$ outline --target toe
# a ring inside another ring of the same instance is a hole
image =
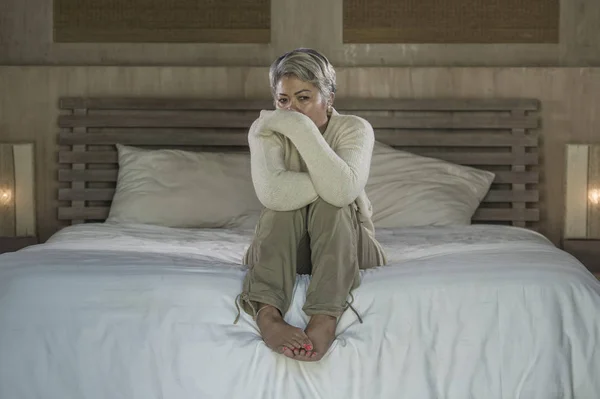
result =
[[[303,348],[303,340],[292,339],[292,341],[294,344],[293,346],[298,349]]]
[[[297,341],[293,339],[288,339],[287,342],[288,347],[292,350],[298,349],[301,348],[301,345],[298,345]]]
[[[308,336],[308,335],[303,336],[305,337],[301,337],[300,342],[301,342],[301,346],[305,348],[308,346],[312,347],[313,345],[312,341],[311,340]]]
[[[287,347],[283,347],[283,353],[286,357],[290,358],[294,358],[295,357],[293,352]]]

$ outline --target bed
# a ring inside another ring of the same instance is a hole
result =
[[[347,100],[336,103],[339,112],[361,114],[374,125],[377,140],[395,150],[406,150],[423,158],[399,158],[386,147],[372,178],[374,205],[391,211],[375,218],[378,237],[389,258],[390,265],[362,272],[362,284],[355,292],[354,306],[364,322],[348,311],[340,318],[335,343],[319,363],[301,363],[271,352],[263,343],[253,320],[244,313],[236,325],[236,300],[246,268],[240,260],[251,239],[257,210],[250,207],[224,221],[223,214],[202,227],[170,226],[165,223],[139,223],[153,209],[164,209],[163,197],[144,204],[144,214],[132,212],[121,193],[124,174],[123,154],[136,155],[133,147],[148,154],[171,148],[193,152],[246,157],[246,130],[260,109],[272,107],[263,101],[214,101],[187,99],[67,98],[61,99],[58,216],[70,224],[43,244],[0,256],[0,398],[488,398],[600,398],[600,284],[575,258],[557,248],[537,231],[539,224],[538,101],[527,99]],[[447,213],[426,212],[453,222],[435,225],[420,218],[420,226],[406,215],[399,218],[395,206],[446,206],[454,197],[429,190],[416,202],[399,194],[386,203],[390,190],[408,188],[389,183],[390,161],[395,166],[425,162],[428,178],[436,170],[445,172],[461,164],[480,177],[491,171],[493,179],[474,204],[460,209],[448,205]],[[309,276],[299,276],[287,321],[301,327],[308,321],[301,309]],[[233,185],[227,182],[199,195],[222,195],[218,210],[240,205],[223,196]],[[230,176],[219,175],[219,181],[239,181],[238,190],[247,189],[237,171]],[[156,216],[162,222],[179,212],[174,206]],[[171,172],[167,189],[176,193],[178,175]],[[204,179],[226,170],[207,168]],[[472,213],[468,223],[455,215]]]

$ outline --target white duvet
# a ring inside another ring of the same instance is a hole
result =
[[[271,352],[262,342],[255,324],[245,313],[237,325],[235,302],[245,271],[239,262],[253,232],[246,230],[182,230],[156,227],[98,224],[69,227],[56,235],[47,243],[12,254],[0,255],[0,399],[98,399],[319,398],[330,399],[437,398],[520,398],[525,399],[600,398],[600,284],[571,256],[553,247],[544,237],[523,229],[495,226],[378,230],[378,236],[388,255],[391,265],[363,272],[363,283],[355,293],[354,305],[365,321],[362,325],[349,310],[340,319],[336,341],[320,363],[301,363]],[[301,310],[309,277],[300,276],[287,320],[301,328],[308,320]]]

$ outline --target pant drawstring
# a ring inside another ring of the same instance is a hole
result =
[[[238,303],[238,299],[240,302],[242,301],[248,304],[252,310],[252,314],[253,318],[256,318],[257,314],[256,308],[255,307],[251,300],[250,302],[249,295],[246,293],[241,293],[236,297],[235,302],[236,307],[237,311],[237,315],[235,319],[233,324],[237,324],[241,316],[241,309],[239,304]]]
[[[360,323],[363,324],[363,321],[360,315],[357,311],[352,305],[352,304],[354,301],[354,297],[352,293],[350,293],[351,300],[350,302],[346,302],[346,309],[349,307],[355,314],[357,317]]]

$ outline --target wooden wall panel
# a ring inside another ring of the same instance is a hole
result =
[[[492,43],[559,43],[559,0],[504,0],[500,2],[496,0],[345,0],[343,4],[344,8],[344,43]]]
[[[88,43],[270,43],[270,0],[219,0],[218,2],[202,0],[167,0],[151,2],[144,0],[121,0],[116,2],[111,0],[53,0],[54,4],[53,32],[55,42]]]
[[[35,174],[34,149],[32,144],[13,144],[15,186],[14,196],[15,210],[15,235],[19,237],[32,236],[36,236],[35,203]]]
[[[542,108],[541,150],[540,159],[545,164],[541,174],[540,193],[542,222],[539,228],[555,243],[559,242],[563,230],[565,175],[565,144],[571,142],[600,143],[600,69],[590,68],[338,68],[338,98],[351,97],[383,98],[387,97],[410,98],[444,97],[524,97],[541,99]],[[242,98],[269,99],[268,68],[245,67],[0,67],[0,141],[16,141],[31,140],[36,143],[37,181],[37,218],[41,239],[45,240],[61,226],[56,217],[57,135],[57,101],[60,96],[192,96],[200,98]]]

